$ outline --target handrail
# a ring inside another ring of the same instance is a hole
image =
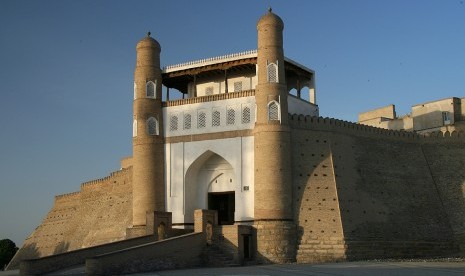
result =
[[[239,98],[244,97],[255,96],[255,91],[254,89],[252,90],[245,90],[245,91],[225,93],[212,95],[196,97],[192,98],[175,100],[163,102],[162,105],[164,107],[168,107],[184,105],[197,103],[201,103],[215,101],[230,99]]]

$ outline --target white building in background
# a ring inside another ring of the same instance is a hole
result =
[[[420,133],[425,133],[439,131],[445,132],[460,131],[465,129],[465,111],[462,105],[465,98],[452,97],[420,104],[414,105],[410,114],[398,117],[396,113],[394,105],[390,105],[359,114],[358,123],[378,127],[386,129],[397,130],[414,131]]]

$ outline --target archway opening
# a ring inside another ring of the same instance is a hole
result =
[[[218,225],[230,225],[234,224],[235,199],[235,192],[210,192],[208,195],[208,210],[216,210],[218,214]]]
[[[234,224],[236,180],[235,172],[231,164],[225,159],[219,155],[211,151],[207,151],[201,155],[192,163],[187,172],[185,178],[186,182],[185,191],[185,208],[186,222],[193,222],[193,218],[194,210],[199,209],[210,209],[217,210],[219,214],[219,224]]]

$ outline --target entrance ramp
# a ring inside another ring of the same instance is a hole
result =
[[[94,256],[119,250],[126,248],[148,243],[156,241],[156,237],[151,235],[124,240],[92,247],[71,251],[64,253],[48,256],[41,258],[20,261],[20,275],[39,275],[67,268],[84,264],[86,259]]]
[[[148,243],[93,257],[86,260],[86,275],[106,275],[127,274],[139,272],[147,272],[159,270],[175,269],[193,267],[199,267],[202,263],[201,255],[206,245],[205,233],[197,232]]]

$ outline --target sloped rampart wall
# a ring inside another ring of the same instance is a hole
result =
[[[124,239],[126,228],[131,226],[132,210],[132,167],[114,172],[108,177],[83,183],[79,192],[56,196],[53,206],[42,222],[25,241],[23,245],[8,266],[9,270],[18,268],[20,260],[37,258],[116,241]]]

